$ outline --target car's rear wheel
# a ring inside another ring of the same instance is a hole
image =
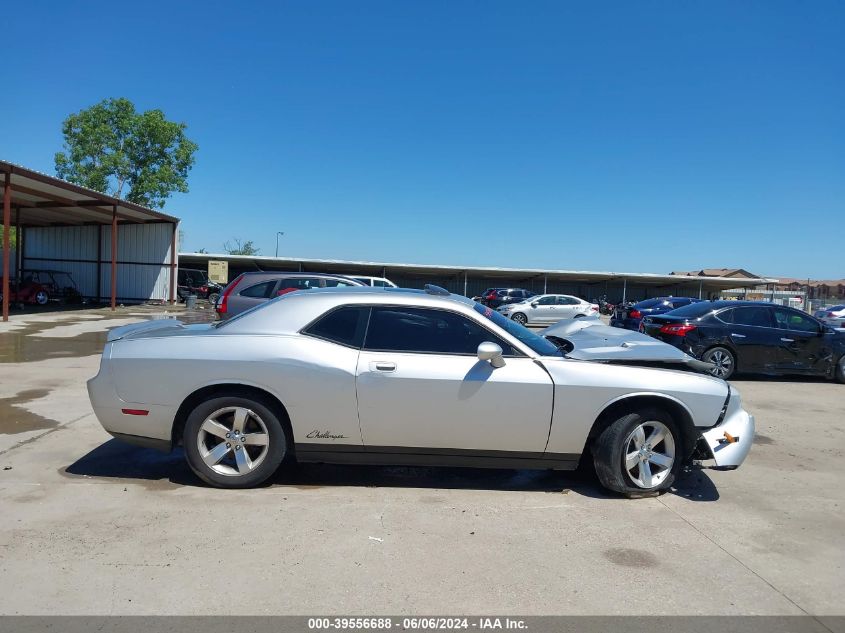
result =
[[[208,295],[207,299],[210,304],[215,306],[219,298],[219,293],[214,292]]]
[[[49,301],[49,294],[44,290],[39,290],[35,295],[34,299],[37,304],[42,306],[47,304]]]
[[[845,354],[839,360],[836,371],[835,376],[836,380],[840,383],[845,384]]]
[[[622,416],[606,427],[593,444],[592,449],[596,474],[604,487],[613,491],[631,495],[657,492],[670,488],[683,462],[682,450],[683,442],[677,426],[667,413],[659,409],[646,409]]]
[[[266,403],[244,397],[232,395],[212,398],[198,405],[190,414],[186,422],[183,436],[186,458],[193,471],[207,483],[224,488],[242,488],[255,486],[263,482],[276,471],[284,458],[287,450],[287,440],[284,428],[278,417]]]
[[[585,314],[576,314],[574,317],[575,319],[582,318],[586,316]]]
[[[712,363],[714,367],[710,372],[713,376],[727,380],[733,375],[736,369],[736,356],[728,349],[724,347],[715,347],[708,350],[703,354],[701,359],[706,362]]]
[[[524,326],[527,325],[528,321],[527,316],[521,313],[516,313],[510,318],[516,322]]]

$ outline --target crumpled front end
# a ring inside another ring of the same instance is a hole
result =
[[[755,422],[754,417],[742,408],[741,396],[736,389],[730,386],[731,392],[725,414],[721,422],[713,428],[703,432],[701,436],[709,451],[706,457],[714,460],[716,468],[725,469],[733,469],[741,465],[750,451],[755,431]]]

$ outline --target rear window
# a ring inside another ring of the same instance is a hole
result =
[[[716,309],[711,302],[705,301],[692,303],[687,305],[670,311],[667,315],[672,316],[676,316],[688,318],[699,318],[712,312]]]
[[[238,293],[242,296],[254,298],[269,298],[276,283],[275,281],[267,281],[248,287]]]
[[[640,302],[634,305],[634,308],[639,309],[645,309],[654,307],[665,302],[665,300],[661,299],[649,299]]]

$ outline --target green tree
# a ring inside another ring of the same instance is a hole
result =
[[[233,240],[225,242],[223,245],[224,250],[231,255],[259,255],[260,249],[255,247],[253,241],[251,240],[243,242],[238,238],[234,238]]]
[[[124,98],[105,100],[89,108],[69,116],[63,123],[64,151],[55,154],[55,169],[59,177],[74,183],[145,206],[162,208],[167,198],[174,192],[188,192],[187,176],[194,163],[194,154],[199,147],[185,136],[186,124],[168,121],[161,110],[150,110],[139,113],[132,102]]]
[[[13,227],[9,234],[10,247],[13,251],[16,247],[17,230]],[[4,232],[4,227],[1,220],[0,223],[0,249],[2,249],[3,240]]]

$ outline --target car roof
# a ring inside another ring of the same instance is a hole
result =
[[[337,278],[349,279],[349,276],[341,274],[312,272],[292,271],[251,271],[242,273],[243,277],[254,276],[281,276],[304,277],[314,277]]]
[[[465,296],[450,294],[433,294],[424,290],[386,287],[355,286],[347,287],[320,288],[284,294],[221,323],[220,329],[234,333],[277,333],[281,331],[295,333],[319,316],[334,307],[346,305],[402,305],[446,308],[466,314],[473,314],[475,302]]]

